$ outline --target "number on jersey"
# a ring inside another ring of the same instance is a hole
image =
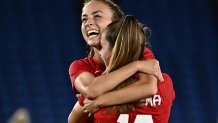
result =
[[[153,120],[151,115],[136,115],[136,117],[134,123],[153,123]],[[127,114],[120,114],[119,119],[118,117],[117,123],[128,123],[129,117],[129,115]]]

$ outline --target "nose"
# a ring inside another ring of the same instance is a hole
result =
[[[94,20],[92,18],[88,18],[87,23],[86,21],[86,25],[93,25],[94,24]]]

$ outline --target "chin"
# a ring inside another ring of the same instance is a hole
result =
[[[100,50],[100,44],[99,44],[89,43],[91,44],[87,44],[90,46]]]
[[[89,44],[89,46],[99,49],[100,45],[98,44]]]
[[[98,45],[100,44],[99,41],[93,40],[88,40],[88,44],[91,46]]]

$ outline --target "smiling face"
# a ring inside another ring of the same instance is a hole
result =
[[[108,66],[111,55],[111,51],[112,51],[110,44],[106,38],[106,34],[107,32],[105,29],[102,33],[102,35],[100,43],[101,49],[100,47],[99,53],[104,62],[104,63],[106,66],[107,67]]]
[[[101,34],[102,30],[105,29],[105,28],[108,24],[112,22],[112,12],[110,8],[105,4],[103,2],[97,1],[93,1],[88,3],[83,7],[81,18],[82,22],[82,24],[81,28],[83,36],[88,45],[92,46],[98,49],[100,48],[100,44]]]

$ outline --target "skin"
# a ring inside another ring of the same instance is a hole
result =
[[[103,75],[98,77],[94,77],[92,73],[86,72],[81,73],[75,80],[75,86],[77,90],[87,98],[91,98],[93,99],[109,91],[115,87],[127,78],[129,77],[137,72],[149,73],[154,75],[149,75],[147,75],[151,77],[141,79],[147,79],[151,84],[157,81],[156,77],[152,76],[155,75],[162,80],[162,76],[160,70],[158,61],[154,60],[136,61],[129,64],[109,74]],[[83,36],[88,45],[92,46],[94,49],[94,58],[100,62],[104,63],[99,53],[100,45],[101,33],[105,28],[108,24],[112,22],[112,13],[108,6],[100,2],[95,1],[89,3],[85,5],[82,11],[82,17],[81,15],[82,24],[81,28]],[[84,113],[82,107],[76,103],[68,118],[68,123],[82,123],[81,119],[86,119],[88,115],[87,113]],[[123,93],[122,97],[128,92],[126,91],[131,91],[133,96],[135,90],[142,86],[138,86],[138,82],[135,86],[133,83],[132,88],[121,89],[119,93]],[[145,94],[148,96],[154,93],[154,90]],[[145,95],[139,95],[137,100],[142,99]],[[128,101],[134,101],[135,98],[130,98],[126,100],[124,102]],[[98,35],[89,35],[90,32],[94,32]],[[144,88],[142,89],[149,89],[150,87],[148,84],[147,87],[143,86]],[[139,80],[139,83],[143,83],[145,80]]]
[[[107,64],[108,65],[111,54],[111,47],[108,41],[105,40],[106,31],[103,31],[101,40],[100,45],[101,43],[101,48],[99,52],[100,55],[103,61],[107,68]]]

